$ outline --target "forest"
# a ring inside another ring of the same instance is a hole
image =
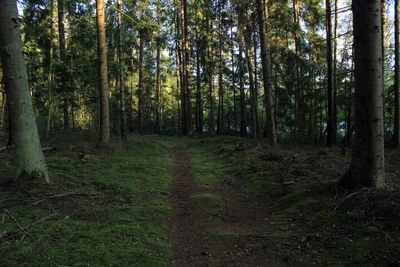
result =
[[[384,266],[391,267],[400,266],[400,31],[400,0],[29,0],[0,0],[0,266]]]

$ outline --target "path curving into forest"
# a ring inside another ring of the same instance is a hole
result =
[[[175,161],[171,171],[174,178],[168,192],[168,198],[172,211],[168,224],[173,241],[174,251],[171,261],[171,266],[287,266],[287,264],[277,260],[276,256],[269,246],[267,241],[264,237],[264,218],[269,211],[265,209],[266,205],[250,195],[242,192],[238,187],[227,184],[222,181],[214,183],[208,188],[201,187],[194,178],[195,174],[192,163],[190,154],[183,149],[174,147],[167,149]],[[194,195],[208,193],[219,196],[227,202],[227,206],[223,208],[216,214],[206,214],[191,204],[190,197]],[[219,238],[214,235],[216,231],[220,233],[235,233],[230,237]]]

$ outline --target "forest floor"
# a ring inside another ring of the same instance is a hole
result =
[[[40,180],[31,180],[14,186],[3,182],[12,175],[12,150],[0,151],[0,223],[0,266],[70,266],[74,265],[101,266],[359,266],[400,266],[400,198],[399,181],[400,151],[387,151],[387,174],[390,190],[363,189],[354,193],[336,188],[336,182],[348,167],[350,155],[342,156],[339,148],[328,148],[313,146],[270,148],[260,140],[233,137],[189,138],[151,136],[131,136],[128,142],[114,141],[108,148],[98,149],[93,146],[93,135],[85,132],[55,135],[43,143],[52,181],[50,185]]]

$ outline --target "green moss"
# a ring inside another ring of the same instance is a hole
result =
[[[369,222],[362,225],[361,224],[360,231],[359,229],[360,234],[368,236],[380,234],[382,233],[382,229],[381,231],[382,226],[379,224],[375,222]]]
[[[345,265],[350,266],[348,265],[356,266],[354,265],[368,266],[372,266],[368,261],[366,256],[367,256],[371,248],[371,242],[366,240],[359,240],[361,239],[355,240],[346,238],[339,241],[337,246],[338,248],[334,255]]]
[[[282,209],[278,211],[272,216],[268,219],[270,220],[271,224],[276,224],[282,221],[288,220],[291,219],[297,219],[307,217],[307,215],[313,213],[313,212],[320,203],[320,201],[310,198],[304,198],[306,199],[302,199],[297,202],[292,203],[286,208]],[[288,203],[288,200],[293,197],[295,196],[291,196],[286,199],[281,200],[281,202],[286,203]]]
[[[11,266],[27,264],[33,266],[80,266],[84,265],[103,266],[113,265],[118,266],[167,266],[172,253],[171,242],[167,232],[163,225],[170,211],[166,201],[166,192],[171,181],[170,170],[172,160],[167,153],[144,137],[137,137],[125,144],[123,150],[112,155],[98,154],[88,156],[85,161],[80,161],[77,153],[69,150],[61,156],[57,155],[48,157],[49,168],[52,176],[66,181],[62,189],[69,191],[79,190],[96,191],[100,194],[93,197],[73,196],[53,200],[59,213],[58,219],[45,221],[30,228],[29,232],[32,238],[22,240],[2,254],[2,265]],[[48,207],[21,205],[20,210],[10,210],[22,225],[27,225],[49,214]],[[30,192],[37,200],[50,193],[40,187]],[[9,201],[21,201],[21,203],[32,202],[26,195],[17,194]],[[14,229],[13,221],[7,221],[0,225],[0,231]],[[61,201],[60,206],[57,201]]]
[[[220,197],[212,194],[198,194],[190,197],[189,200],[190,204],[194,207],[209,215],[215,215],[219,213],[220,208],[222,208],[226,206],[226,204],[224,200]]]

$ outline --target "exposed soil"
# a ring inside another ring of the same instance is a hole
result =
[[[174,180],[169,189],[169,202],[173,210],[169,223],[172,237],[175,242],[174,255],[170,263],[174,266],[286,266],[288,265],[277,260],[277,255],[274,256],[274,249],[269,246],[264,232],[263,234],[264,219],[269,212],[266,200],[257,195],[244,193],[235,185],[223,180],[217,182],[208,188],[203,188],[194,180],[191,160],[189,154],[180,148],[170,148],[169,151],[175,160],[173,170]],[[192,194],[209,193],[222,197],[227,202],[227,206],[219,210],[218,214],[209,215],[205,214],[191,205],[188,199]],[[230,233],[228,237],[220,238],[214,234],[215,232],[222,233]]]

